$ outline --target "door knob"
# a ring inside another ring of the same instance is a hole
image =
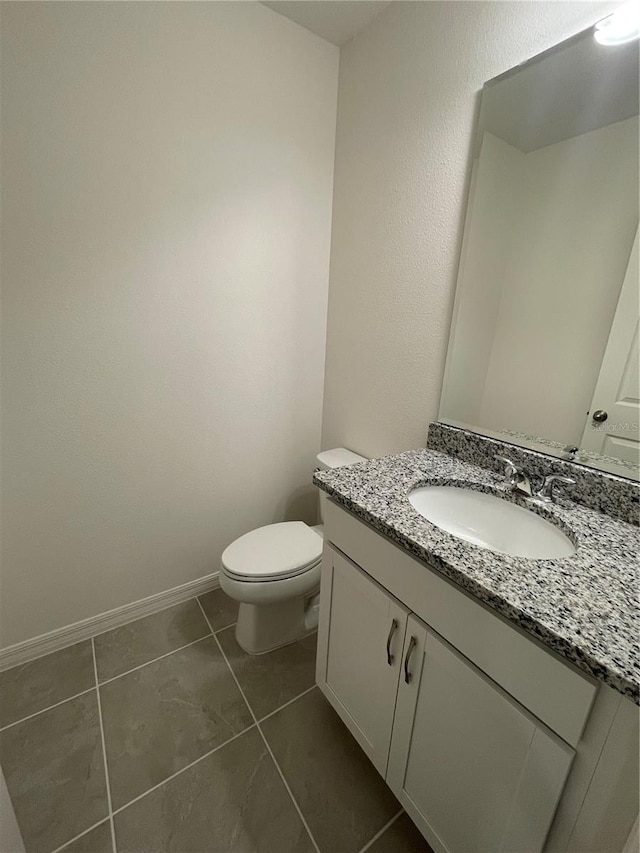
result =
[[[592,420],[598,423],[602,423],[606,421],[608,417],[608,413],[603,410],[595,410],[592,415]]]

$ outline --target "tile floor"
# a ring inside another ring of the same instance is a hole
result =
[[[233,626],[237,608],[219,589],[0,674],[0,760],[28,853],[303,853],[429,853],[430,849],[314,684],[315,635],[259,658],[246,655],[236,643]]]

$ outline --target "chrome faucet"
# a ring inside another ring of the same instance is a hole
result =
[[[505,464],[505,485],[510,488],[515,492],[525,495],[528,497],[533,497],[533,493],[529,476],[524,469],[518,466],[511,460],[506,457],[497,455],[493,458]]]
[[[563,483],[567,485],[575,485],[576,481],[572,478],[553,474],[545,477],[543,485],[538,492],[534,496],[536,500],[545,503],[554,503],[554,485],[557,483]]]

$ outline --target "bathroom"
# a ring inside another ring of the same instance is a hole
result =
[[[547,64],[594,43],[594,25],[626,6],[617,2],[444,1],[17,2],[1,6],[2,294],[2,561],[0,579],[0,853],[263,851],[267,853],[446,853],[630,853],[638,850],[637,401],[628,426],[597,395],[605,352],[630,353],[637,303],[638,156],[637,41],[598,47],[597,57],[626,56],[625,69]],[[566,557],[517,556],[471,543],[426,519],[421,486],[474,482],[476,491],[548,524],[533,535],[534,551],[551,530]],[[305,582],[303,610],[241,600],[270,584],[244,582],[230,548],[260,528],[276,533],[301,532],[304,569],[274,584]],[[576,209],[592,230],[538,252],[540,187],[557,187],[565,179],[570,191],[550,229],[555,235]],[[569,114],[581,139],[620,131],[620,138],[553,161],[563,180],[540,178],[541,155],[573,142],[560,126]],[[549,68],[542,97],[492,99],[534,68]],[[419,661],[442,682],[417,725],[408,694],[420,690]],[[527,274],[513,275],[504,293],[505,245],[528,248]],[[563,84],[563,68],[571,80],[561,117],[545,108]],[[545,614],[525,596],[533,579],[552,604]],[[515,185],[531,201],[526,222],[512,208]],[[457,754],[437,753],[455,719]],[[538,141],[521,145],[514,129],[519,118]],[[608,256],[595,239],[606,231]]]

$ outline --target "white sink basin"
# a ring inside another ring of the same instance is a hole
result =
[[[490,550],[515,556],[537,559],[554,559],[574,554],[576,549],[572,542],[558,527],[531,511],[490,494],[460,487],[444,486],[425,486],[413,490],[408,497],[411,504],[422,516],[440,528],[461,539]]]

